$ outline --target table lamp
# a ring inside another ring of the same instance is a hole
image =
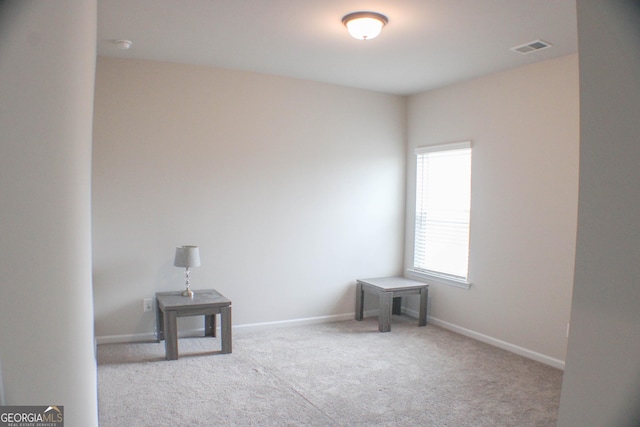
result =
[[[174,262],[174,266],[186,268],[185,277],[186,275],[186,288],[181,295],[193,298],[194,293],[190,288],[190,268],[193,267],[200,266],[199,246],[182,246],[180,247],[176,247],[176,250]]]

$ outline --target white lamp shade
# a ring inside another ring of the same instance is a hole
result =
[[[179,267],[195,267],[201,265],[200,260],[199,250],[198,246],[183,246],[181,247],[176,247],[176,250],[174,262],[174,266]]]
[[[351,36],[357,39],[364,40],[369,40],[377,37],[380,33],[383,27],[388,21],[385,16],[374,12],[357,12],[348,15],[343,18],[343,22]]]

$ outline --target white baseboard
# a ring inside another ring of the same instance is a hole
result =
[[[561,360],[482,334],[475,331],[452,324],[430,316],[428,322],[443,328],[494,346],[562,370],[564,370],[565,362]],[[298,326],[349,320],[354,319],[354,313],[347,313],[343,314],[323,316],[267,322],[239,325],[234,325],[232,330],[254,331],[284,327]],[[95,337],[97,344],[108,344],[142,342],[156,342],[156,336],[153,332],[145,333],[103,336]],[[179,331],[179,337],[201,336],[204,328]],[[418,312],[404,307],[401,312],[418,319]],[[364,316],[377,316],[378,309],[365,311]]]
[[[307,325],[325,323],[348,320],[354,319],[354,313],[347,313],[345,314],[333,315],[277,321],[238,325],[234,325],[231,329],[236,330],[251,331],[271,329],[282,327],[286,327]],[[104,344],[131,343],[138,342],[156,342],[156,336],[154,332],[145,333],[118,335],[96,336],[95,340],[97,345]],[[199,329],[181,330],[177,333],[180,338],[184,337],[201,336],[204,332],[204,328]]]
[[[548,356],[498,339],[436,318],[429,316],[428,322],[443,328],[491,345],[550,366],[559,369],[564,370],[565,366],[565,361]],[[418,317],[418,312],[407,308],[403,307],[402,312],[413,317]]]
[[[354,319],[355,313],[346,313],[343,314],[323,316],[277,321],[248,324],[234,326],[233,329],[248,331],[271,329],[275,327],[281,327],[298,326],[333,322],[338,321],[350,320]]]
[[[149,342],[156,341],[155,333],[151,332],[149,333],[127,334],[122,335],[118,335],[96,336],[95,339],[97,345],[106,344],[130,343],[143,342]]]

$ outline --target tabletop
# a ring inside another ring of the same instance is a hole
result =
[[[207,289],[203,290],[193,290],[194,294],[193,297],[183,296],[181,291],[160,292],[155,294],[161,309],[183,308],[187,307],[190,308],[218,306],[227,306],[231,304],[231,301],[214,289]]]
[[[425,283],[401,277],[384,277],[386,278],[381,278],[359,279],[358,281],[362,283],[374,286],[387,291],[400,290],[417,289],[427,287],[427,289],[429,285]]]

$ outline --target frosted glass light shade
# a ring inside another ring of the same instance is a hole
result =
[[[374,12],[354,12],[343,17],[342,21],[351,35],[356,39],[365,40],[373,39],[379,35],[383,27],[388,21],[387,17],[381,14]]]
[[[199,250],[198,246],[183,246],[181,247],[177,247],[176,250],[174,262],[174,266],[179,267],[193,267],[200,266],[200,259]]]

